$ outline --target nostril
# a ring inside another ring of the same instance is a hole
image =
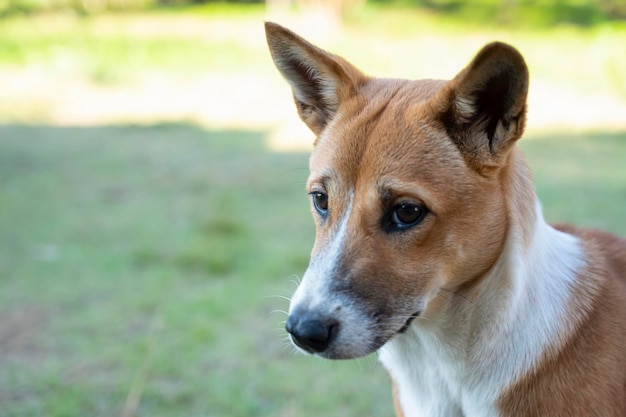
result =
[[[286,330],[290,333],[295,344],[301,348],[311,353],[320,353],[326,350],[336,335],[338,330],[338,323],[334,320],[330,319],[310,318],[294,314],[289,317],[286,326]]]
[[[303,323],[302,327],[302,331],[305,338],[312,342],[319,343],[323,343],[329,340],[331,332],[332,325],[330,326],[325,325],[322,321],[317,320],[314,320]]]

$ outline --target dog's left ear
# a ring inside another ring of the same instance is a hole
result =
[[[471,63],[443,88],[436,98],[436,110],[439,114],[438,118],[451,138],[457,145],[470,165],[479,172],[485,173],[501,165],[507,152],[521,136],[524,128],[528,87],[528,69],[522,56],[515,48],[503,43],[496,42],[487,45],[480,51]]]

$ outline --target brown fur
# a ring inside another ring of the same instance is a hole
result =
[[[624,358],[626,335],[626,240],[602,231],[578,228],[567,225],[557,225],[557,229],[580,237],[585,243],[589,257],[595,261],[581,275],[583,286],[576,291],[576,301],[570,314],[577,323],[576,332],[569,339],[556,341],[534,373],[527,376],[511,387],[501,398],[501,408],[506,411],[503,415],[507,417],[522,416],[534,417],[551,416],[587,416],[591,417],[626,416],[626,362]]]

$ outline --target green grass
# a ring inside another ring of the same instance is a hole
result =
[[[286,301],[274,295],[288,296],[294,290],[293,275],[304,272],[313,235],[303,183],[306,176],[307,156],[302,154],[279,155],[265,152],[263,132],[206,131],[188,124],[73,128],[0,126],[0,291],[0,414],[10,416],[120,415],[127,401],[139,403],[135,415],[152,416],[200,415],[207,416],[301,415],[300,406],[314,413],[333,414],[338,406],[351,409],[343,415],[389,415],[389,396],[382,371],[365,362],[336,366],[293,355],[281,330]],[[349,386],[354,379],[369,379],[362,394]]]
[[[550,222],[562,222],[603,229],[611,231],[622,236],[626,236],[626,224],[623,220],[626,204],[626,167],[624,163],[626,156],[626,133],[603,133],[599,132],[587,134],[572,134],[529,137],[521,143],[536,177],[537,192],[543,204],[546,217]]]
[[[182,123],[145,126],[97,126],[86,128],[13,125],[0,126],[0,354],[0,414],[4,416],[100,416],[123,415],[152,416],[393,416],[388,379],[374,358],[336,363],[295,354],[286,341],[282,323],[288,302],[278,296],[290,296],[306,266],[314,232],[304,188],[307,154],[275,154],[264,148],[265,132],[213,131]],[[522,144],[534,170],[548,219],[605,228],[626,236],[623,212],[626,202],[626,134],[597,134],[523,139]]]
[[[53,74],[70,70],[87,78],[97,84],[105,84],[127,82],[141,76],[142,71],[151,70],[197,75],[207,71],[229,72],[242,65],[250,65],[266,57],[266,51],[243,44],[235,39],[215,37],[213,33],[211,16],[166,14],[154,12],[126,15],[106,15],[94,17],[83,17],[61,14],[46,15],[29,18],[18,17],[2,20],[0,27],[0,64],[25,67],[34,66],[48,67]],[[230,20],[240,25],[247,20],[240,18]]]

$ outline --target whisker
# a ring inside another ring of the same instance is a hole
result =
[[[283,314],[288,316],[289,314],[288,312],[283,310],[277,309],[272,311],[271,310],[270,314],[279,313]]]
[[[279,327],[275,327],[272,329],[278,332],[282,335],[284,334],[285,330],[285,326],[286,322],[284,321],[278,323]]]
[[[301,353],[298,350],[291,342],[291,340],[287,340],[287,342],[284,346],[284,350],[290,350],[292,354],[297,355]]]
[[[290,302],[291,302],[291,298],[286,296],[280,295],[271,295],[262,297],[264,299],[277,298],[286,300]]]
[[[288,281],[289,283],[293,283],[297,288],[301,283],[301,279],[297,274],[293,274]]]
[[[274,328],[272,329],[273,337],[274,337],[278,338],[284,342],[284,338],[285,330],[284,328]]]

